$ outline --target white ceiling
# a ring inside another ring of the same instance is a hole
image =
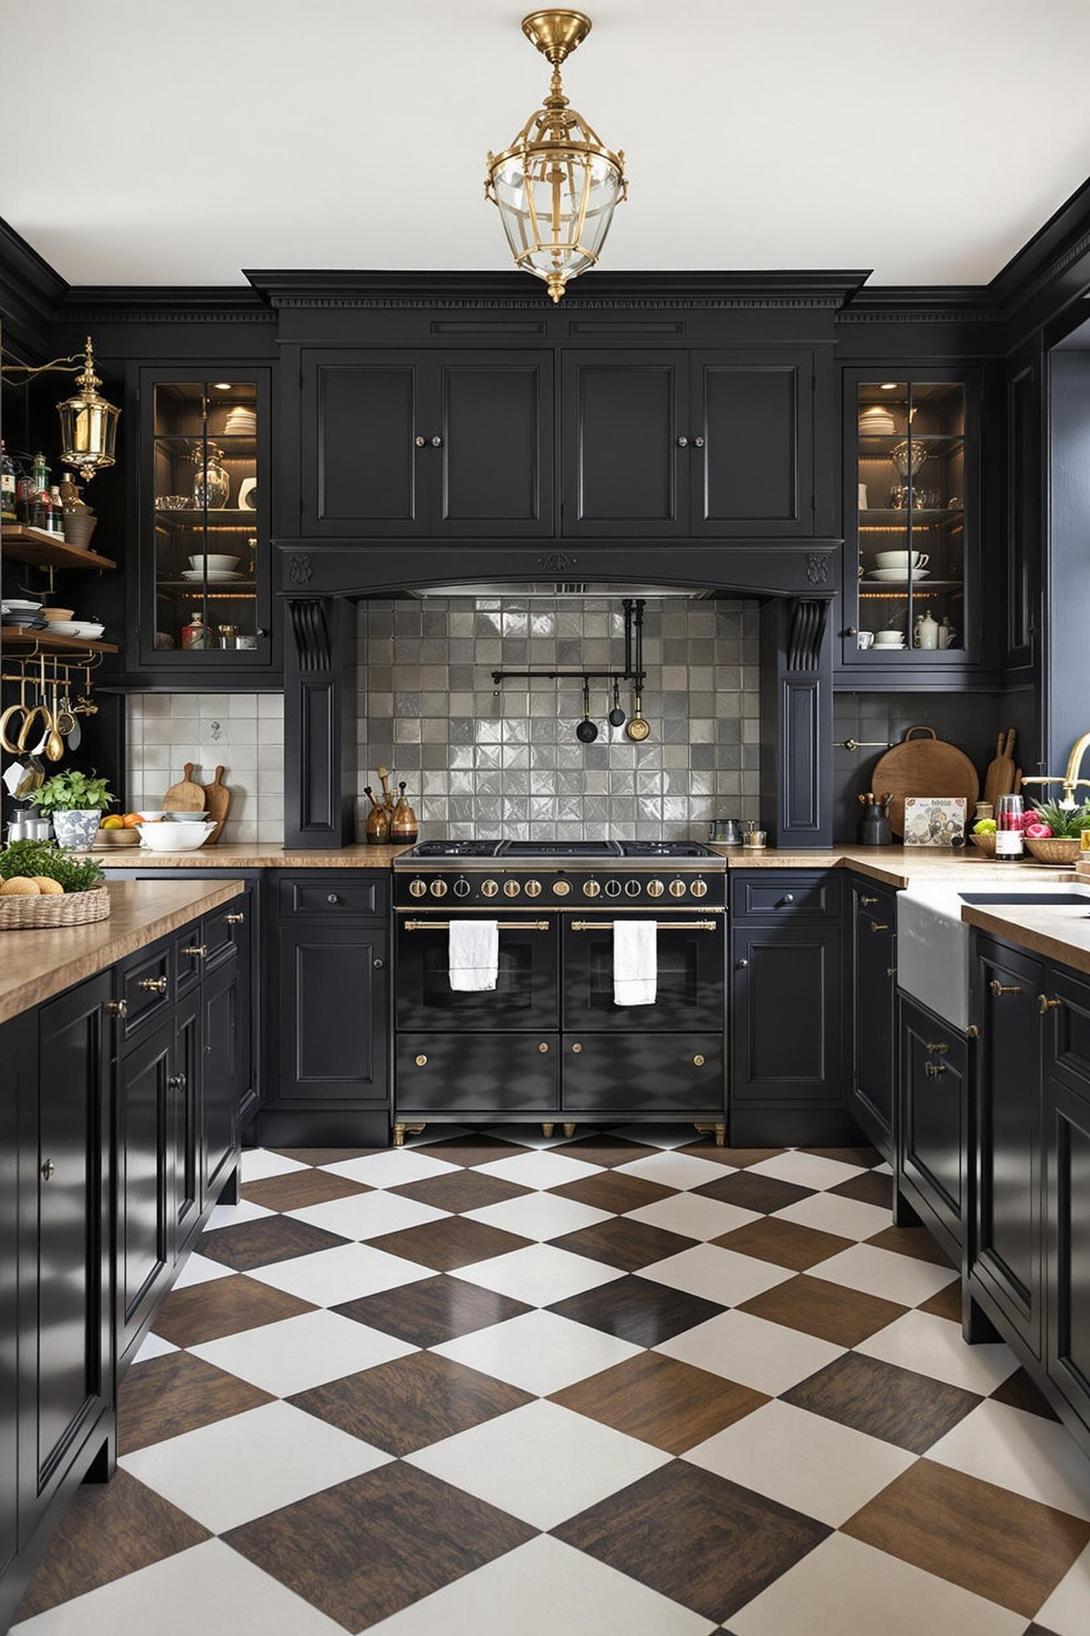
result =
[[[496,269],[509,265],[498,217],[481,199],[485,150],[506,144],[545,91],[547,67],[520,35],[520,0],[187,0],[170,8],[154,0],[3,0],[0,213],[72,283],[240,284],[242,268]],[[604,261],[612,269],[875,268],[874,283],[984,283],[1090,173],[1090,6],[1077,0],[633,0],[587,0],[595,31],[567,67],[567,92],[605,140],[627,152],[632,196],[615,220]]]

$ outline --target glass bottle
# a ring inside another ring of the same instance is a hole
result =
[[[199,447],[193,450],[193,458],[197,468],[194,480],[194,502],[199,509],[223,509],[227,504],[230,488],[230,479],[222,463],[222,452],[217,444],[209,441],[206,451]]]
[[[1024,803],[1021,795],[1005,794],[998,797],[996,803],[996,861],[1021,861],[1024,851],[1023,824]]]
[[[16,473],[14,461],[7,452],[2,440],[0,440],[0,516],[4,522],[15,522],[17,518],[16,507]]]
[[[64,528],[63,502],[59,486],[55,484],[50,487],[51,511],[50,525],[54,533],[63,536]]]
[[[192,612],[190,623],[183,625],[180,632],[181,644],[183,650],[195,651],[207,649],[210,645],[210,636],[203,619],[202,611],[198,609]]]

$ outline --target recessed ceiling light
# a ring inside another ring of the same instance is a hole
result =
[[[899,383],[895,382],[884,382],[880,384],[880,390],[887,391],[892,391],[897,390]]]
[[[228,382],[215,382],[213,385],[214,390],[226,391],[232,389],[232,383]]]

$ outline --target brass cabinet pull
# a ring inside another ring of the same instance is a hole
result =
[[[180,1073],[168,1077],[168,1086],[172,1088],[179,1089],[185,1086],[186,1082],[186,1074]]]
[[[714,932],[717,928],[718,922],[711,920],[698,920],[694,921],[684,921],[656,922],[656,930],[661,931],[687,931]],[[574,920],[570,924],[573,932],[602,931],[612,930],[615,922],[598,922]]]
[[[705,1063],[705,1058],[703,1054],[697,1054],[693,1056],[692,1061],[693,1065],[697,1067],[702,1067]]]
[[[47,1159],[41,1166],[41,1174],[44,1181],[49,1182],[56,1172],[56,1167],[53,1159]]]
[[[989,988],[992,995],[996,997],[1021,994],[1023,991],[1021,985],[1004,985],[997,979],[992,979],[989,984]]]
[[[874,905],[878,902],[878,896],[861,896],[859,901],[862,907],[870,907]]]
[[[109,1002],[105,1006],[106,1013],[112,1017],[122,1019],[126,1018],[128,1014],[128,1008],[127,1001],[123,999]]]
[[[137,985],[141,990],[162,994],[167,993],[168,981],[165,976],[140,979]]]
[[[208,951],[206,945],[191,945],[184,947],[183,952],[186,956],[197,959],[201,959],[206,957]]]
[[[891,929],[888,923],[870,922],[870,929],[871,933],[878,933],[887,932]]]
[[[225,917],[226,924],[235,925],[243,924],[245,920],[245,914],[242,912],[229,913]]]
[[[520,931],[543,932],[548,931],[550,923],[544,919],[539,921],[497,922],[499,931]],[[446,920],[423,921],[419,920],[407,920],[401,923],[405,932],[434,931],[449,930],[450,922]]]
[[[573,1054],[579,1054],[583,1051],[583,1047],[581,1043],[573,1043],[572,1047],[571,1047]]]
[[[897,966],[887,967],[885,973],[888,978],[894,978],[897,974]]]
[[[947,1065],[942,1062],[928,1062],[925,1066],[925,1073],[931,1077],[937,1077],[947,1072]]]
[[[423,1054],[416,1055],[415,1062],[416,1066],[423,1067],[427,1065],[428,1061],[427,1055]]]
[[[931,1054],[946,1054],[949,1050],[949,1044],[946,1042],[940,1042],[932,1041],[927,1043],[926,1050]]]
[[[547,1054],[550,1048],[548,1042],[540,1042],[537,1048],[539,1053],[543,1054]]]
[[[1039,1012],[1043,1015],[1062,1006],[1064,1002],[1061,998],[1052,998],[1043,994],[1039,996],[1038,1003]]]

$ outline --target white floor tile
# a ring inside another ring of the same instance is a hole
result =
[[[347,1238],[359,1240],[368,1239],[390,1232],[397,1232],[441,1218],[449,1213],[399,1195],[373,1190],[286,1212],[293,1218]]]
[[[129,1636],[152,1631],[156,1636],[240,1636],[249,1631],[265,1636],[344,1636],[342,1628],[218,1539],[212,1539],[62,1604],[17,1626],[21,1636]]]
[[[533,1305],[542,1307],[622,1277],[620,1270],[544,1243],[533,1245],[459,1268],[451,1275]]]
[[[916,1460],[913,1454],[855,1430],[779,1401],[770,1402],[685,1453],[683,1459],[836,1527],[840,1525]]]
[[[603,1167],[541,1149],[492,1161],[475,1167],[481,1174],[488,1175],[530,1188],[548,1189],[602,1172]]]
[[[608,1219],[612,1213],[549,1193],[536,1192],[466,1212],[468,1218],[533,1240],[546,1241]]]
[[[982,1395],[988,1395],[1017,1368],[1017,1359],[1004,1343],[967,1345],[962,1337],[960,1327],[951,1321],[933,1314],[915,1310],[907,1313],[855,1347],[858,1352]]]
[[[217,1534],[388,1462],[391,1456],[288,1404],[274,1402],[123,1456],[118,1464]]]
[[[537,1310],[439,1345],[431,1350],[543,1397],[621,1362],[642,1350],[637,1346],[552,1313]]]
[[[176,1345],[149,1331],[133,1360],[134,1364],[145,1362],[157,1357],[180,1350]]]
[[[617,1167],[619,1173],[628,1174],[666,1186],[687,1190],[732,1174],[734,1167],[716,1163],[691,1155],[669,1150],[665,1150]]]
[[[891,1212],[863,1202],[819,1192],[774,1212],[777,1217],[854,1240],[864,1240],[891,1225]]]
[[[243,1182],[249,1182],[308,1168],[305,1164],[269,1150],[257,1148],[243,1150],[241,1157],[241,1173]]]
[[[303,1314],[189,1348],[193,1354],[277,1396],[284,1397],[406,1355],[419,1348],[338,1314],[322,1311]]]
[[[679,1193],[626,1213],[626,1218],[702,1241],[717,1237],[759,1219],[759,1213],[718,1200],[687,1193]]]
[[[728,1311],[657,1346],[654,1350],[771,1395],[779,1395],[844,1354],[845,1348],[740,1311]]]
[[[677,1149],[699,1141],[700,1137],[694,1126],[684,1125],[674,1126],[636,1123],[625,1126],[611,1127],[611,1134],[651,1147],[657,1147],[665,1151]]]
[[[733,1636],[1022,1636],[1026,1619],[844,1534],[834,1533],[729,1620]]]
[[[1090,1546],[1088,1546],[1036,1614],[1036,1622],[1056,1636],[1085,1636],[1090,1629]]]
[[[213,1206],[203,1232],[210,1232],[218,1229],[242,1224],[270,1216],[276,1212],[245,1199],[241,1199],[238,1204]]]
[[[1061,1424],[989,1399],[975,1409],[927,1451],[929,1458],[1090,1521],[1090,1464]]]
[[[368,1636],[511,1636],[559,1636],[700,1636],[707,1636],[713,1629],[709,1621],[613,1569],[547,1535],[541,1535],[369,1629]]]
[[[547,1138],[543,1135],[540,1124],[516,1123],[486,1127],[483,1133],[494,1139],[531,1150],[541,1151],[558,1146],[568,1141],[564,1134],[560,1123],[555,1124],[553,1135]]]
[[[297,1257],[252,1270],[248,1276],[319,1306],[328,1307],[434,1276],[429,1268],[365,1244],[352,1243]]]
[[[374,1187],[390,1188],[450,1172],[460,1167],[411,1148],[392,1148],[383,1152],[329,1164],[321,1168]]]
[[[801,1186],[823,1190],[833,1187],[863,1172],[863,1167],[796,1150],[791,1150],[758,1162],[749,1168],[754,1174],[765,1175]]]
[[[670,1455],[552,1403],[537,1401],[432,1445],[405,1458],[412,1464],[545,1531],[670,1462]]]
[[[958,1278],[958,1273],[950,1266],[942,1266],[866,1244],[861,1243],[807,1269],[810,1276],[822,1278],[858,1291],[912,1306],[918,1305]]]
[[[178,1290],[236,1275],[235,1269],[206,1258],[195,1252],[187,1259],[173,1287]]]
[[[765,1291],[796,1276],[793,1271],[730,1250],[705,1243],[693,1247],[640,1270],[639,1276],[729,1306],[739,1305]]]

